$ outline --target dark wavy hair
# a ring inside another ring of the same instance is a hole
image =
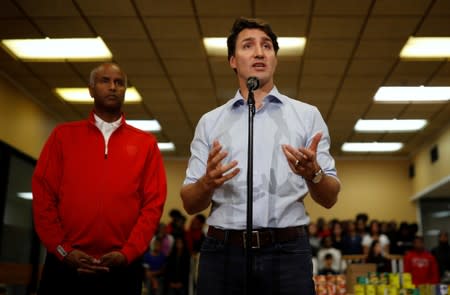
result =
[[[259,29],[268,35],[272,42],[274,47],[275,53],[278,53],[279,47],[276,34],[273,32],[271,26],[267,23],[262,20],[249,18],[239,17],[241,18],[236,19],[232,27],[230,34],[227,39],[228,55],[228,61],[235,54],[236,46],[236,41],[239,33],[245,29]]]

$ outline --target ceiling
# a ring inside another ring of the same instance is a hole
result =
[[[172,141],[177,149],[166,156],[187,157],[195,126],[202,114],[222,104],[236,93],[237,80],[225,57],[208,57],[202,42],[202,37],[226,37],[235,18],[240,16],[257,17],[268,21],[279,37],[298,36],[308,38],[303,57],[280,57],[274,81],[281,92],[317,106],[328,125],[332,140],[331,152],[335,156],[362,156],[358,154],[344,154],[340,149],[343,142],[401,141],[406,145],[402,150],[388,155],[390,157],[408,157],[450,123],[450,101],[434,104],[381,104],[373,102],[373,96],[379,86],[450,86],[450,64],[448,60],[420,61],[399,60],[399,53],[409,36],[450,36],[450,0],[257,0],[77,0],[2,0],[0,15],[0,39],[23,38],[102,37],[113,54],[113,58],[127,73],[131,84],[144,96],[141,104],[126,105],[125,110],[128,119],[157,119],[162,126],[162,132],[156,134],[159,141]],[[89,72],[97,63],[81,62],[27,63],[16,60],[0,48],[0,70],[50,112],[63,121],[84,119],[93,106],[66,103],[52,93],[54,87],[83,87],[87,85]],[[425,129],[415,133],[359,134],[352,130],[358,118],[373,119],[426,119],[430,121]]]

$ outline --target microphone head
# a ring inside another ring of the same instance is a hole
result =
[[[257,89],[258,89],[259,85],[259,79],[256,77],[249,77],[247,80],[247,87],[249,91],[253,91]]]

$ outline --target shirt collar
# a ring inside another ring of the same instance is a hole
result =
[[[263,99],[264,104],[265,103],[278,103],[283,104],[283,96],[278,90],[275,85],[267,96]],[[234,97],[231,101],[231,107],[232,109],[236,109],[240,107],[241,106],[245,105],[245,100],[238,89]]]
[[[110,123],[105,121],[99,117],[99,116],[94,113],[95,125],[101,129],[102,130],[103,130],[109,127],[115,129],[117,129],[122,123],[122,116],[117,120],[113,122]]]

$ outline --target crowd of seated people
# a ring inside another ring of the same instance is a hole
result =
[[[424,248],[423,237],[418,235],[418,227],[416,223],[389,221],[369,220],[368,215],[361,213],[351,220],[344,220],[332,219],[328,222],[322,217],[310,223],[308,228],[311,247],[312,246],[314,274],[333,273],[345,273],[347,266],[347,261],[351,263],[375,263],[377,272],[393,272],[391,259],[401,257],[404,268],[403,270],[412,273],[413,281],[420,283],[434,283],[447,280],[450,276],[450,248],[448,240],[448,233],[444,231],[439,234],[437,245],[430,251]]]
[[[309,236],[313,257],[314,274],[344,274],[349,263],[374,263],[378,272],[391,272],[391,259],[393,255],[404,259],[421,257],[428,259],[430,265],[430,270],[418,270],[408,261],[403,261],[407,270],[416,273],[433,273],[432,282],[436,281],[436,274],[441,277],[448,276],[450,268],[450,247],[448,243],[448,235],[445,231],[439,235],[438,245],[429,252],[422,248],[417,250],[417,241],[418,227],[415,223],[375,220],[369,220],[368,215],[361,212],[354,219],[344,220],[332,219],[328,221],[321,217],[311,221],[308,227]],[[195,294],[196,270],[201,244],[205,237],[206,229],[206,217],[200,214],[193,217],[187,226],[186,217],[178,210],[174,209],[170,211],[171,222],[166,225],[162,224],[152,241],[144,260],[147,294],[167,295],[178,294]],[[355,261],[345,260],[349,257],[356,257]],[[439,259],[432,261],[436,255]]]

